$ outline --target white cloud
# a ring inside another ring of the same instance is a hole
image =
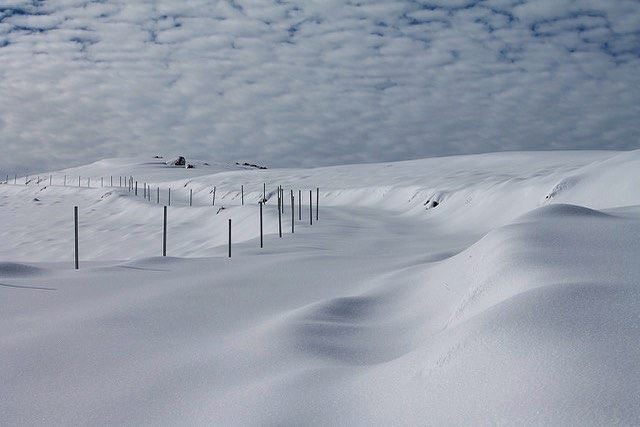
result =
[[[589,148],[636,148],[640,132],[636,123],[640,110],[640,5],[637,1],[556,0],[365,1],[357,3],[341,0],[316,1],[216,0],[104,1],[71,0],[50,2],[0,1],[0,144],[4,156],[0,169],[79,163],[105,156],[182,152],[196,156],[258,161],[275,165],[309,165],[384,160],[506,149]]]

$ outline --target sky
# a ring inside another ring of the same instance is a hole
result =
[[[397,160],[446,155],[511,150],[590,149],[634,149],[640,145],[640,0],[289,0],[56,0],[0,0],[0,172],[56,169],[115,156],[177,154],[206,159],[254,162],[274,167],[298,167]]]

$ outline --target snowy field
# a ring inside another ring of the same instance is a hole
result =
[[[502,153],[308,169],[259,169],[199,160],[194,169],[170,167],[155,158],[108,159],[77,168],[48,172],[0,185],[0,425],[208,424],[213,425],[477,425],[482,424],[639,425],[640,417],[640,151]],[[73,270],[73,208],[79,206],[80,270]],[[162,209],[171,187],[166,258],[162,258]],[[309,190],[320,188],[319,220],[309,225]],[[286,189],[282,238],[278,237],[277,185]],[[264,249],[259,246],[259,206],[266,182]],[[138,196],[119,186],[119,176],[134,176],[139,183]],[[291,234],[290,189],[296,195],[296,234]],[[227,257],[227,219],[233,219],[232,258]],[[152,187],[151,202],[141,196],[144,182]],[[302,190],[302,221],[298,220],[297,190]]]

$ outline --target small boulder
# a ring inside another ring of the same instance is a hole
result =
[[[186,161],[185,157],[181,156],[179,156],[176,158],[166,162],[166,165],[173,166],[184,166],[186,165]]]

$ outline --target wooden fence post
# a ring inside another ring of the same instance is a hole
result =
[[[244,187],[245,186],[241,185],[241,205],[244,205]]]
[[[319,201],[319,187],[317,187],[316,190],[316,221],[318,221],[318,217]]]
[[[190,189],[189,198],[189,206],[192,206],[192,189]]]
[[[282,238],[282,218],[281,220],[282,214],[282,207],[283,201],[279,196],[280,200],[278,210],[278,223],[279,233],[279,237]],[[279,192],[280,194],[280,189]]]
[[[295,230],[295,202],[294,197],[293,190],[291,190],[291,220],[292,234],[294,234]]]
[[[302,202],[301,190],[298,191],[299,195],[298,202],[299,219],[301,222],[302,218],[302,210],[301,206]]]
[[[231,233],[232,221],[230,218],[228,221],[228,257],[231,258]]]
[[[310,207],[310,225],[314,224],[313,223],[313,214],[312,197],[312,190],[309,190],[310,203],[309,209]]]
[[[263,248],[263,201],[261,201],[259,202],[260,210],[260,247]]]
[[[166,249],[167,229],[167,206],[163,206],[163,228],[162,251],[163,257],[166,257]]]
[[[75,234],[74,232],[75,240],[74,251],[75,265],[75,269],[78,270],[79,268],[79,255],[78,248],[79,250],[78,239],[78,206],[74,206],[74,226]]]
[[[171,188],[168,188],[168,204],[170,207],[171,203]]]

